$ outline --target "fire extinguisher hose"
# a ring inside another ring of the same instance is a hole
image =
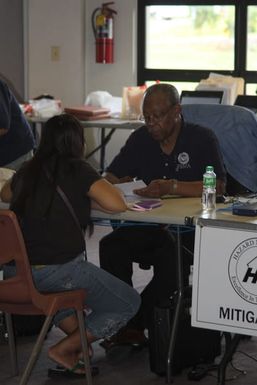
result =
[[[101,7],[97,7],[99,8],[96,8],[93,12],[91,16],[91,22],[93,31],[95,38],[97,37],[97,33],[95,23],[95,16],[98,11],[101,10]]]

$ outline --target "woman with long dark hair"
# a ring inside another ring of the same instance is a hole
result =
[[[87,292],[85,307],[90,310],[85,319],[85,326],[89,343],[115,334],[137,311],[140,304],[140,298],[136,291],[128,285],[101,269],[87,261],[84,238],[77,224],[85,231],[90,225],[90,211],[93,206],[112,213],[126,211],[126,204],[121,194],[115,187],[100,176],[84,159],[84,141],[83,128],[77,119],[67,114],[63,114],[49,119],[44,126],[40,143],[33,159],[25,163],[9,182],[4,186],[1,192],[1,200],[11,202],[11,209],[17,214],[23,234],[32,270],[33,278],[37,289],[42,292],[60,291],[84,288]],[[71,308],[69,311],[60,311],[53,321],[68,335],[49,349],[49,357],[66,368],[70,369],[75,368],[81,356],[80,339],[77,320],[74,312]],[[77,223],[60,194],[60,190],[64,193],[70,204],[77,219]],[[5,274],[9,276],[15,274],[15,266],[5,266]]]

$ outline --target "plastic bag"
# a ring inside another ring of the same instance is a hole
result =
[[[95,91],[90,93],[89,94],[85,101],[85,105],[89,105],[102,108],[102,107],[106,107],[107,104],[111,101],[112,97],[112,95],[106,91]]]
[[[31,108],[30,115],[32,116],[45,118],[49,118],[62,113],[61,101],[59,100],[52,100],[47,98],[43,98],[39,100],[36,100],[33,99],[29,101],[29,104]]]
[[[120,118],[121,114],[122,98],[120,97],[115,97],[106,91],[95,91],[90,93],[89,94],[84,102],[86,103],[84,104],[102,108],[107,108],[110,110],[111,114],[110,116],[114,118]]]

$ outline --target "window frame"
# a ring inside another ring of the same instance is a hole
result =
[[[163,69],[149,69],[145,67],[146,59],[146,6],[153,5],[224,5],[231,5],[235,6],[235,35],[234,70],[222,70],[218,71],[221,74],[244,78],[246,84],[253,83],[257,83],[257,71],[247,71],[246,68],[247,42],[247,7],[250,5],[257,5],[257,0],[226,0],[222,1],[208,0],[203,1],[197,0],[138,0],[138,36],[137,59],[137,76],[138,84],[143,84],[147,81],[157,81],[155,80],[170,82],[198,82],[202,79],[208,77],[210,72],[218,72],[217,70]]]

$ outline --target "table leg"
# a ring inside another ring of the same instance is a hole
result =
[[[183,263],[181,249],[182,249],[181,242],[180,226],[177,226],[176,239],[177,243],[176,244],[177,271],[177,299],[175,312],[171,332],[168,350],[167,359],[167,368],[166,383],[173,383],[172,372],[172,367],[174,359],[174,354],[176,338],[178,330],[179,322],[180,317],[182,308],[184,292],[183,273]]]
[[[34,150],[36,150],[38,148],[41,136],[42,131],[44,124],[44,122],[29,122],[34,138],[35,142],[35,146]]]
[[[111,129],[107,136],[106,134],[105,136],[105,127],[101,127],[101,138],[100,145],[95,148],[89,153],[87,154],[85,158],[88,159],[99,150],[100,150],[100,168],[99,172],[101,173],[104,172],[105,168],[105,148],[107,144],[110,140],[112,136],[116,129],[116,128]]]
[[[221,361],[218,367],[218,380],[217,384],[220,385],[224,385],[225,383],[226,377],[225,379],[227,365],[231,360],[234,353],[240,341],[241,337],[241,335],[237,334],[235,334],[233,338],[231,338],[231,334],[226,332],[224,333],[225,339],[225,352]]]
[[[100,171],[101,173],[104,172],[105,168],[105,129],[103,126],[101,129],[101,140],[100,157]]]

